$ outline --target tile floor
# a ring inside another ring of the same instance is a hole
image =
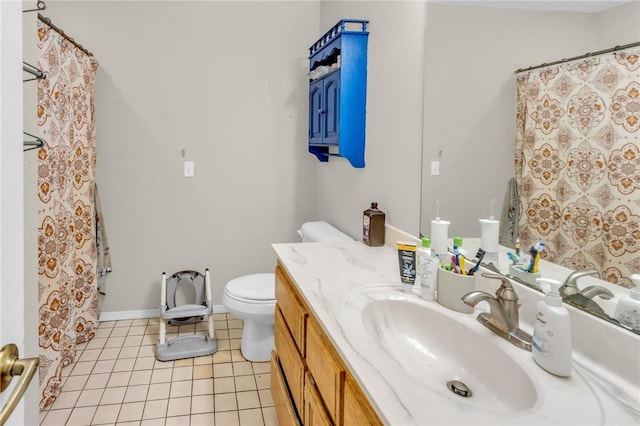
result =
[[[270,367],[268,362],[256,363],[245,360],[240,353],[242,321],[229,314],[215,314],[214,322],[220,348],[214,355],[167,362],[156,361],[154,352],[159,330],[159,319],[150,319],[104,322],[100,323],[94,339],[78,347],[76,361],[63,369],[64,381],[61,394],[48,410],[40,411],[40,425],[166,425],[193,426],[200,425],[277,426],[277,421],[270,390]],[[206,321],[193,325],[167,328],[167,339],[180,335],[206,332]]]

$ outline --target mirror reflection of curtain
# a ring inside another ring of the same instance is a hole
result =
[[[77,345],[94,337],[98,314],[98,300],[96,270],[97,263],[94,195],[96,154],[93,99],[95,76],[99,62],[75,46],[45,23],[38,20],[38,66],[48,76],[38,81],[38,98],[37,119],[45,144],[38,152],[38,259],[40,378],[40,408],[49,407],[61,391],[62,369],[74,359]]]
[[[572,269],[596,268],[604,280],[631,288],[630,274],[640,273],[640,47],[610,53],[517,74],[516,137],[516,176],[521,200],[520,235],[523,249],[538,241],[544,242],[546,259]]]

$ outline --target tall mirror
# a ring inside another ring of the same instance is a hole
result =
[[[637,29],[640,25],[640,5],[636,2],[622,1],[614,2],[482,1],[428,0],[427,5],[427,22],[425,36],[425,70],[421,234],[430,235],[430,222],[438,217],[451,222],[449,236],[480,236],[479,219],[500,218],[509,182],[515,173],[514,160],[516,125],[516,70],[638,41]],[[615,296],[608,301],[599,297],[589,298],[598,304],[584,303],[585,310],[609,320],[615,309],[614,302],[629,294],[628,288],[586,276],[580,278],[580,288],[592,285],[601,285],[612,291]],[[541,268],[541,274],[553,273],[555,277],[567,277],[573,268],[549,264]],[[509,259],[500,258],[498,264],[501,273],[509,273]],[[639,203],[640,191],[635,191],[632,202]],[[568,5],[572,10],[548,10],[552,8],[561,9]]]

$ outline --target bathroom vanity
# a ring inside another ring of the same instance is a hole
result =
[[[272,355],[271,368],[272,394],[280,424],[362,425],[367,424],[437,425],[456,423],[491,424],[639,424],[640,417],[640,337],[569,307],[573,325],[574,368],[570,378],[556,377],[539,368],[529,353],[514,346],[482,326],[476,319],[479,309],[472,314],[454,312],[434,302],[426,302],[414,294],[401,292],[396,250],[390,247],[369,247],[358,241],[304,244],[273,244],[279,260],[276,269],[276,295],[275,350]],[[521,327],[530,333],[534,306],[542,296],[527,287],[514,283],[521,301]],[[478,277],[477,289],[494,292],[500,282]],[[598,347],[619,347],[620,351],[603,353]],[[463,395],[465,383],[473,395]]]

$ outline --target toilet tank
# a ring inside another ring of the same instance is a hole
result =
[[[325,221],[315,221],[313,222],[308,222],[303,224],[298,232],[302,242],[319,242],[342,241],[354,241],[352,238],[337,229]]]

